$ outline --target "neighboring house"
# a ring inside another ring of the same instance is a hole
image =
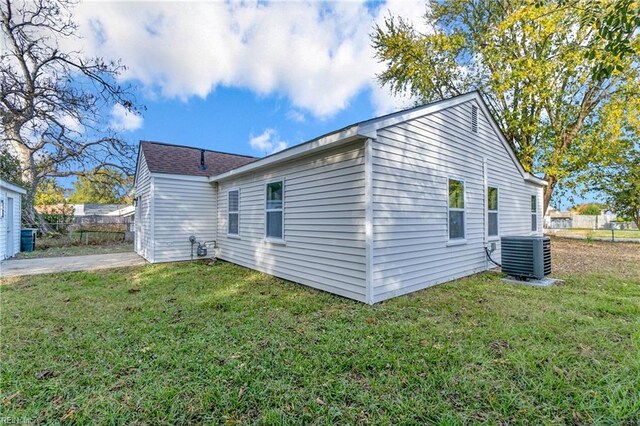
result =
[[[129,216],[133,214],[134,210],[133,206],[121,204],[82,203],[84,204],[61,204],[41,205],[35,206],[36,212],[44,214],[64,214],[75,217],[96,216]]]
[[[133,217],[135,214],[135,207],[133,206],[127,206],[123,207],[106,214],[105,216],[109,216],[128,217]]]
[[[112,204],[90,203],[85,203],[81,204],[72,204],[74,211],[74,217],[89,216],[122,216],[116,212],[118,212],[131,206],[127,206],[126,204]]]
[[[579,214],[573,211],[562,211],[552,208],[548,208],[547,213],[544,217],[544,227],[549,231],[573,228],[582,229],[611,229],[617,219],[617,215],[604,209],[600,211],[600,215],[589,215]]]
[[[373,303],[492,268],[484,249],[495,243],[494,259],[500,259],[500,235],[542,235],[542,192],[545,182],[525,172],[478,93],[474,92],[359,123],[260,159],[151,142],[141,142],[136,173],[136,251],[151,262],[186,260],[191,256],[190,234],[201,241],[215,240],[217,258],[367,303]]]
[[[21,202],[22,196],[26,194],[26,190],[21,187],[0,179],[0,260],[6,259],[14,256],[20,251],[21,229]]]

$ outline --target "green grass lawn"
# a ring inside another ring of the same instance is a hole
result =
[[[501,283],[497,273],[487,273],[452,282],[370,307],[222,262],[210,266],[186,263],[90,273],[69,273],[10,280],[1,287],[1,418],[26,419],[38,422],[89,424],[307,424],[453,424],[485,422],[489,424],[638,424],[640,420],[640,274],[567,274],[565,283],[548,289]]]

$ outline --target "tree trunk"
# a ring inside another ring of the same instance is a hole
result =
[[[25,183],[27,192],[22,201],[22,223],[27,226],[39,229],[42,233],[46,234],[51,231],[50,227],[36,211],[34,207],[35,197],[39,181],[33,151],[23,142],[18,130],[13,129],[10,125],[4,128],[9,142],[16,152],[21,169],[23,183]]]
[[[543,195],[543,214],[546,214],[547,210],[549,206],[553,191],[557,183],[557,179],[553,176],[549,175],[545,175],[544,178],[549,184],[544,188]]]

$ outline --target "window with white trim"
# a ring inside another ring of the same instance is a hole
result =
[[[498,208],[498,196],[499,198],[498,188],[494,187],[489,187],[487,192],[488,196],[487,202],[488,214],[488,237],[494,237],[499,235]]]
[[[267,239],[284,240],[284,182],[283,180],[271,182],[266,184],[266,218],[265,235]]]
[[[228,190],[228,235],[239,235],[239,189]]]
[[[465,203],[464,182],[461,180],[449,179],[448,184],[448,194],[449,200],[448,217],[449,239],[452,240],[465,238]]]
[[[537,203],[537,196],[532,194],[531,199],[531,231],[537,231],[537,212],[538,208]]]

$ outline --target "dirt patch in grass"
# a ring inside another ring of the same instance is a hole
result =
[[[54,257],[92,255],[103,254],[133,252],[133,243],[129,242],[113,242],[96,245],[82,245],[69,243],[65,244],[56,242],[55,244],[47,245],[43,244],[41,248],[37,246],[35,251],[31,252],[23,252],[18,254],[16,258],[23,259],[43,258]]]
[[[619,243],[597,241],[591,242],[559,238],[552,238],[553,275],[577,274],[592,273],[614,274],[621,277],[632,278],[640,278],[640,245],[632,243]]]

